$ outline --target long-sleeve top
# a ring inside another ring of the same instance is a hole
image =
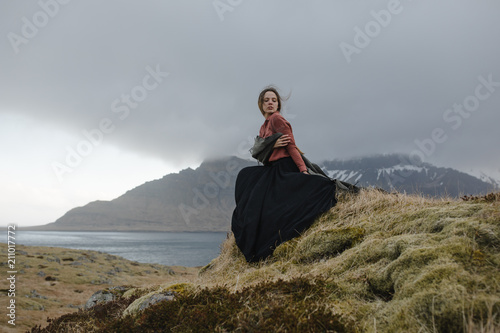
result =
[[[266,119],[264,123],[260,129],[259,136],[265,138],[271,136],[272,134],[280,132],[284,135],[289,135],[290,141],[288,145],[284,147],[275,148],[269,159],[270,162],[275,161],[281,158],[287,157],[291,157],[301,172],[307,171],[307,168],[301,156],[295,143],[294,137],[292,132],[292,128],[290,124],[279,112],[275,112]]]

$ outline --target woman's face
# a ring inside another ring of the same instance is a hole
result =
[[[275,93],[271,91],[267,91],[264,96],[262,106],[266,118],[278,110],[278,99]]]

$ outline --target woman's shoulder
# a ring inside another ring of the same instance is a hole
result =
[[[278,112],[276,112],[268,118],[273,127],[277,128],[285,126],[290,126],[289,122]]]
[[[287,121],[281,114],[280,112],[275,112],[268,118],[269,120],[270,121],[274,123],[280,122],[284,122],[286,123]]]

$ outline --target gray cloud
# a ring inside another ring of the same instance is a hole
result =
[[[447,136],[446,142],[437,144],[428,161],[453,167],[488,167],[500,165],[498,150],[500,114],[500,86],[455,130],[443,118],[445,111],[474,93],[480,76],[500,82],[500,26],[497,19],[500,5],[497,1],[400,1],[400,10],[370,41],[347,61],[339,45],[343,42],[355,45],[355,27],[362,29],[375,19],[371,11],[379,13],[395,1],[272,1],[245,1],[224,13],[222,22],[210,1],[106,1],[72,1],[59,7],[57,14],[15,53],[7,34],[11,32],[22,36],[23,16],[32,21],[34,14],[42,10],[39,4],[11,2],[1,5],[1,45],[0,112],[22,113],[81,135],[81,131],[96,128],[103,118],[111,119],[115,128],[104,140],[123,149],[168,160],[191,161],[214,155],[236,154],[239,144],[257,133],[262,121],[256,102],[259,90],[272,82],[291,96],[287,103],[287,115],[294,129],[298,145],[313,159],[317,160],[396,152],[409,153],[418,148],[413,140],[427,140],[435,128],[442,128]],[[123,119],[120,112],[113,112],[113,102],[142,84],[148,67],[170,73],[157,87],[147,92],[147,97]]]

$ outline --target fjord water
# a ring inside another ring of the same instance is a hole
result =
[[[215,232],[211,233],[203,232],[176,233],[172,232],[76,232],[54,231],[19,231],[16,235],[16,243],[28,246],[38,246],[61,247],[74,249],[100,251],[142,263],[153,263],[172,266],[183,266],[190,267],[203,266],[219,255],[221,243],[226,239],[227,233],[223,232]]]

